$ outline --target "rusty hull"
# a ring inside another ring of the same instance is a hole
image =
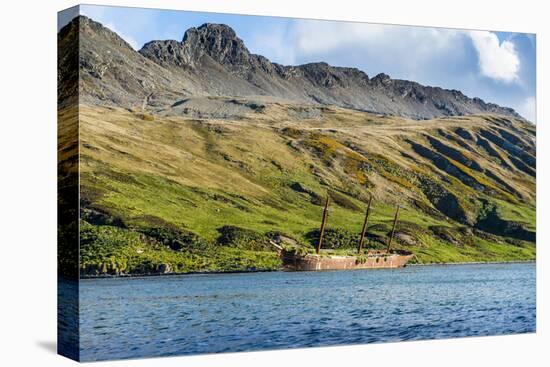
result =
[[[308,254],[304,256],[298,255],[291,252],[282,251],[281,254],[284,269],[288,271],[311,271],[334,270],[374,269],[393,268],[397,268],[404,267],[414,255],[411,253],[374,253],[364,257],[363,262],[359,262],[357,256],[344,256],[326,255]]]

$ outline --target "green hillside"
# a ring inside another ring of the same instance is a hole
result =
[[[418,263],[529,260],[535,259],[535,126],[514,118],[485,115],[417,121],[333,107],[291,105],[279,102],[263,102],[207,97],[196,101],[196,110],[165,109],[142,112],[119,108],[80,106],[81,275],[216,271],[268,270],[278,269],[280,262],[268,239],[281,234],[304,247],[311,247],[315,242],[325,196],[330,195],[331,201],[326,248],[335,252],[354,252],[369,196],[374,197],[367,247],[384,248],[396,205],[402,206],[395,247],[414,251]]]

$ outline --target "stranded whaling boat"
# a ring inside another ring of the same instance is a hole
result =
[[[297,251],[288,250],[274,243],[279,250],[284,269],[288,271],[309,271],[332,270],[371,269],[394,268],[404,267],[412,258],[414,254],[410,252],[402,250],[391,250],[391,244],[393,239],[399,211],[399,205],[397,208],[394,219],[393,226],[388,242],[387,250],[370,250],[364,253],[363,248],[370,210],[372,198],[369,201],[361,234],[358,249],[358,254],[355,256],[341,256],[325,254],[321,253],[321,247],[328,214],[329,198],[327,197],[323,213],[319,239],[315,254],[301,254]]]

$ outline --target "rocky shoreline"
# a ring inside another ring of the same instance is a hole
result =
[[[168,276],[198,275],[215,274],[230,274],[253,273],[276,272],[284,271],[281,269],[267,269],[261,270],[249,270],[227,271],[200,271],[176,273],[152,273],[130,274],[123,274],[115,275],[111,274],[97,275],[80,275],[80,280],[93,279],[129,278],[155,277]],[[499,264],[508,265],[506,264],[527,263],[536,263],[536,260],[515,260],[513,261],[490,261],[484,262],[480,261],[474,262],[450,262],[442,263],[408,264],[407,267],[422,266],[445,266],[468,265],[478,265]]]

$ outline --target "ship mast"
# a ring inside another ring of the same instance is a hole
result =
[[[323,212],[322,221],[320,229],[319,241],[316,249],[316,253],[319,254],[320,252],[321,247],[323,239],[324,233],[325,228],[328,215],[329,196],[327,194],[327,196]]]
[[[398,204],[397,206],[393,223],[393,225],[392,229],[388,243],[387,249],[386,253],[387,252],[389,255],[390,249],[394,235],[397,222],[398,218],[399,210],[400,208]]]
[[[370,196],[368,204],[366,213],[365,218],[361,232],[358,249],[358,253],[360,256],[363,250],[363,246],[365,237],[366,230],[368,225],[368,220],[370,212],[371,204],[372,200],[372,196]]]

